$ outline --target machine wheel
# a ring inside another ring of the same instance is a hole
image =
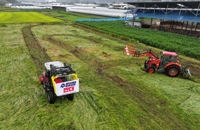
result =
[[[74,94],[70,94],[68,95],[67,96],[68,100],[71,100],[71,102],[74,98]]]
[[[147,73],[152,74],[155,72],[155,68],[156,67],[152,66],[146,69],[146,71]]]
[[[171,77],[177,77],[180,73],[180,67],[175,65],[170,65],[172,66],[168,66],[165,70],[166,74]]]
[[[147,66],[146,63],[147,65],[147,59],[144,63],[144,67],[146,70]]]
[[[43,87],[46,91],[46,84],[44,80],[43,81]]]
[[[39,80],[42,85],[43,83],[43,76],[40,76]]]
[[[55,103],[56,99],[56,96],[55,98],[54,92],[50,91],[47,92],[47,97],[50,104],[51,104]]]

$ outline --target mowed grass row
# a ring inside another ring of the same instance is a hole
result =
[[[71,102],[66,99],[57,100],[56,104],[52,105],[49,104],[41,84],[39,82],[37,71],[38,68],[36,68],[26,45],[24,42],[22,35],[21,30],[24,25],[7,25],[7,27],[1,27],[0,30],[2,32],[0,35],[1,40],[0,44],[1,48],[1,66],[0,64],[1,71],[0,75],[1,77],[0,84],[0,88],[1,92],[0,99],[1,103],[0,108],[1,113],[0,114],[0,129],[67,129],[100,129],[121,128],[125,128],[122,123],[114,123],[120,121],[117,116],[109,118],[109,110],[105,104],[107,100],[102,95],[90,87],[91,83],[86,85],[81,83],[80,93],[75,96],[75,100]],[[63,54],[67,54],[67,58],[75,60],[73,65],[80,65],[84,71],[89,71],[89,68],[83,63],[75,57],[67,52],[63,50]],[[62,59],[53,58],[52,60],[59,60],[66,61],[66,59],[62,60]],[[54,47],[55,51],[57,49],[61,50],[61,47]],[[60,53],[56,53],[59,57]],[[74,69],[79,68],[75,66]]]
[[[25,129],[29,128],[30,125],[32,128],[36,128],[37,125],[33,125],[35,120],[38,120],[34,116],[39,108],[45,104],[40,103],[45,99],[43,96],[44,93],[39,86],[38,82],[38,78],[36,74],[36,69],[29,52],[23,39],[21,31],[22,25],[16,24],[18,25],[9,25],[6,27],[0,27],[0,51],[1,55],[0,66],[1,71],[0,76],[1,77],[0,84],[0,89],[1,93],[0,98],[1,105],[0,106],[0,129],[22,129],[22,127]],[[38,97],[42,97],[39,102]]]
[[[0,24],[15,23],[47,23],[58,22],[62,22],[62,20],[51,17],[35,12],[0,12]]]
[[[183,129],[186,128],[199,128],[198,122],[200,114],[198,100],[200,99],[199,94],[199,84],[191,81],[178,78],[170,78],[163,74],[157,73],[153,75],[149,75],[141,70],[141,66],[143,65],[144,59],[128,57],[121,54],[124,46],[120,43],[114,41],[97,35],[80,30],[70,26],[44,26],[34,27],[33,30],[36,35],[40,40],[43,45],[47,48],[48,52],[55,60],[61,58],[62,60],[71,61],[71,58],[66,58],[73,54],[67,54],[64,50],[71,52],[86,64],[83,66],[89,66],[89,71],[82,66],[77,62],[71,62],[76,65],[77,71],[80,75],[82,85],[91,87],[94,90],[108,99],[108,104],[104,100],[106,106],[118,116],[122,122],[126,124],[126,128],[145,128],[157,129],[164,128],[172,129],[179,128]],[[53,38],[53,40],[46,41],[47,36]],[[57,45],[65,49],[54,49]],[[198,115],[195,120],[194,115]],[[64,30],[59,32],[55,30]],[[61,44],[62,41],[66,45]],[[110,117],[114,117],[113,115],[109,115]],[[57,57],[56,54],[60,54]],[[99,83],[99,79],[102,81]]]

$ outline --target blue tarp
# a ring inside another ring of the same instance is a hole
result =
[[[138,19],[138,17],[154,18],[159,19],[171,20],[180,21],[196,22],[200,22],[200,14],[196,16],[194,14],[198,14],[198,12],[194,12],[193,10],[193,13],[190,11],[182,11],[184,10],[180,11],[181,10],[170,11],[166,14],[161,10],[149,10],[143,13],[141,10],[137,10],[136,15],[137,13],[136,17],[137,15],[136,19]],[[110,21],[127,20],[132,20],[132,18],[128,18],[124,17],[125,18],[94,18],[84,19],[76,20],[76,22],[93,22],[106,21]],[[128,12],[126,13],[132,14],[132,11]]]
[[[167,14],[163,13],[160,9],[160,11],[156,10],[158,11],[153,12],[155,11],[148,11],[144,13],[140,11],[137,11],[136,13],[138,18],[139,17],[153,18],[160,19],[172,20],[181,21],[197,22],[200,22],[200,18],[199,14],[198,16],[196,16],[192,13],[197,13],[195,12],[191,13],[190,11],[173,11]]]
[[[91,18],[87,19],[84,19],[76,20],[76,22],[94,22],[107,21],[116,21],[123,20],[121,21],[128,20],[132,20],[132,18]]]

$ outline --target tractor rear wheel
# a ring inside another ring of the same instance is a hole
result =
[[[147,68],[146,71],[147,73],[152,74],[155,72],[155,67],[153,66],[151,66]]]
[[[68,95],[67,96],[68,100],[71,100],[71,102],[74,98],[74,94],[70,94]]]
[[[173,65],[168,66],[165,70],[166,75],[167,75],[171,77],[176,77],[180,74],[180,70],[181,70],[179,66]]]
[[[53,90],[51,90],[47,92],[47,97],[50,104],[51,104],[55,103],[56,99],[55,95],[54,94]]]

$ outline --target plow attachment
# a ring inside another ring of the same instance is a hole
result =
[[[189,67],[182,67],[181,69],[180,76],[184,78],[188,78],[192,76],[190,72]]]
[[[141,54],[140,53],[138,50],[137,52],[135,48],[132,44],[131,46],[126,45],[126,47],[124,49],[124,54],[133,56],[137,57]]]

